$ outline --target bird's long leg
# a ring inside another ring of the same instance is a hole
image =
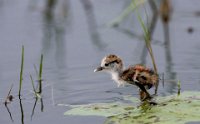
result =
[[[145,97],[146,99],[146,93],[140,89],[139,90],[140,100],[142,101]]]
[[[147,99],[152,97],[150,95],[143,85],[137,82],[135,82],[136,86],[137,86],[141,89],[140,90],[146,93],[146,97],[141,100],[143,101]]]

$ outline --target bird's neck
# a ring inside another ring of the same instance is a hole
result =
[[[117,82],[119,79],[119,77],[120,73],[118,72],[113,72],[115,71],[111,72],[112,78],[113,80]]]
[[[125,84],[124,83],[120,78],[121,73],[122,75],[122,70],[116,70],[118,71],[113,71],[111,72],[112,78],[118,85],[118,87],[121,85]]]

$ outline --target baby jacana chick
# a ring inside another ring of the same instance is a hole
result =
[[[110,73],[112,77],[113,80],[118,83],[118,86],[126,84],[126,83],[131,84],[138,86],[141,91],[140,94],[144,96],[140,96],[142,100],[142,101],[152,97],[150,95],[147,91],[147,89],[149,89],[152,87],[157,85],[159,79],[157,74],[152,70],[142,65],[136,64],[138,65],[132,66],[124,70],[123,67],[123,63],[121,59],[117,56],[112,54],[107,56],[102,59],[100,67],[96,68],[94,71],[94,72],[105,71]]]

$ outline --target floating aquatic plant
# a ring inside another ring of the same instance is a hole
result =
[[[159,104],[155,106],[148,105],[150,104],[145,104],[138,107],[137,103],[138,104],[140,103],[138,99],[133,97],[129,96],[124,97],[124,100],[129,101],[131,102],[129,103],[118,102],[108,103],[99,103],[84,105],[69,105],[67,106],[72,108],[63,114],[65,115],[69,115],[90,116],[100,116],[107,117],[106,124],[115,123],[125,124],[130,123],[145,123],[166,124],[170,124],[172,123],[181,124],[192,121],[200,121],[200,92],[183,92],[179,96],[175,95],[177,94],[164,97],[157,97],[155,101]]]

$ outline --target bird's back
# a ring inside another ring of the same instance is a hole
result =
[[[158,79],[159,79],[157,74],[151,69],[139,64],[138,64],[134,66],[131,66],[125,70],[123,72],[120,77],[122,77],[120,78],[128,83],[133,84],[134,84],[134,76],[137,76],[135,77],[138,82],[139,83],[145,86],[147,86],[148,90],[149,89],[153,86],[154,86],[158,83]]]

